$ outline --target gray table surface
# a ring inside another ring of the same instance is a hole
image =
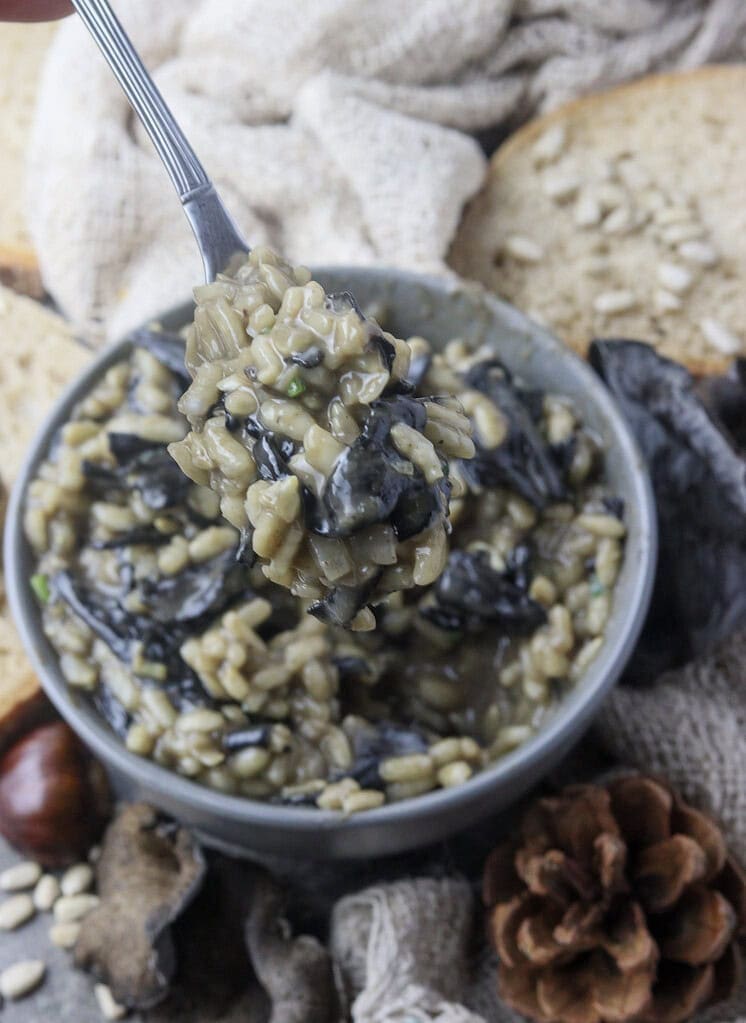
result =
[[[32,993],[19,1001],[6,1001],[0,1012],[1,1023],[101,1023],[103,1017],[95,998],[92,979],[71,967],[70,953],[54,947],[47,935],[52,922],[51,913],[39,914],[26,924],[12,932],[0,932],[0,970],[21,959],[42,959],[47,965],[46,981]],[[0,870],[20,860],[19,856],[0,840]],[[142,1023],[142,1017],[133,1013],[127,1018],[133,1023]]]

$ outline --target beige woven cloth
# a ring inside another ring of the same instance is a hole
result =
[[[653,70],[746,56],[746,5],[740,0],[406,0],[170,0],[121,0],[115,6],[250,242],[269,242],[291,258],[310,264],[380,262],[439,272],[465,201],[479,189],[486,157],[470,132],[489,136],[569,97]],[[46,284],[68,317],[90,335],[113,336],[189,295],[202,273],[195,246],[167,179],[104,62],[80,24],[71,18],[58,33],[44,74],[30,157],[28,213]]]
[[[499,1002],[496,993],[496,962],[485,953],[475,963],[471,954],[480,935],[477,901],[468,885],[459,879],[416,879],[375,887],[340,900],[333,914],[330,947],[347,992],[352,1023],[509,1023],[521,1019]],[[597,723],[597,732],[608,752],[621,763],[666,777],[691,803],[713,814],[723,826],[730,847],[741,863],[746,863],[746,631],[736,635],[715,654],[661,677],[654,686],[643,689],[618,687],[608,699]],[[696,1023],[746,1023],[746,986],[733,1001],[700,1015]]]

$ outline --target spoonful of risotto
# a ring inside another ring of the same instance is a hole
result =
[[[75,7],[103,53],[152,140],[177,191],[200,248],[207,283],[195,290],[196,311],[187,335],[186,364],[192,380],[179,405],[192,427],[186,438],[168,449],[187,477],[219,494],[222,515],[242,533],[240,556],[247,566],[260,559],[265,576],[307,602],[310,613],[328,623],[367,631],[377,624],[370,606],[390,593],[432,583],[442,574],[448,555],[449,500],[460,495],[463,484],[453,461],[474,457],[470,423],[453,397],[413,397],[412,370],[417,343],[396,339],[363,313],[351,293],[327,294],[304,267],[292,267],[265,248],[250,250],[106,0],[72,0]]]

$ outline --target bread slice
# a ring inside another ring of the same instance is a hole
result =
[[[37,264],[27,230],[25,215],[25,165],[27,141],[31,125],[42,63],[56,30],[56,24],[13,24],[1,23],[0,28],[0,107],[2,111],[2,146],[0,150],[0,282],[33,295],[41,295],[41,283]]]
[[[619,336],[649,341],[665,356],[677,359],[699,374],[721,372],[735,355],[746,355],[746,102],[746,65],[731,65],[655,76],[568,104],[520,129],[494,155],[484,189],[466,210],[448,260],[460,275],[479,281],[545,325],[582,354],[594,337]]]
[[[0,402],[0,526],[4,518],[6,495],[17,475],[28,447],[46,414],[63,389],[84,367],[91,357],[90,352],[76,341],[65,321],[38,303],[0,286]],[[24,731],[52,713],[30,666],[15,628],[6,602],[3,576],[0,570],[0,750]]]
[[[15,479],[31,440],[40,427],[42,420],[64,388],[83,368],[91,358],[91,352],[76,340],[66,322],[40,303],[0,286],[0,413],[0,479],[8,488]]]

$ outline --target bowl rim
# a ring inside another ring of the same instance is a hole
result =
[[[489,311],[520,333],[528,334],[569,362],[611,431],[630,470],[640,524],[634,576],[623,628],[613,643],[606,642],[578,685],[565,695],[547,720],[532,737],[461,784],[347,816],[338,811],[272,804],[211,789],[131,752],[92,707],[70,698],[67,684],[59,670],[58,657],[42,630],[40,612],[29,587],[25,569],[28,547],[22,526],[26,491],[59,426],[69,418],[70,409],[108,368],[120,360],[130,343],[128,336],[105,347],[66,389],[36,433],[9,499],[4,540],[4,562],[9,605],[24,646],[44,690],[60,714],[94,753],[139,787],[187,804],[202,814],[220,816],[249,827],[270,826],[308,835],[343,829],[354,832],[387,825],[412,824],[436,814],[478,801],[494,786],[506,786],[523,775],[531,766],[583,731],[622,672],[641,631],[653,590],[657,550],[657,516],[648,472],[630,429],[606,388],[582,359],[539,325],[480,286],[429,275],[383,267],[314,266],[314,274],[361,272],[389,281],[392,272],[409,283],[440,291],[474,292]],[[146,321],[173,319],[192,304],[185,301]]]

